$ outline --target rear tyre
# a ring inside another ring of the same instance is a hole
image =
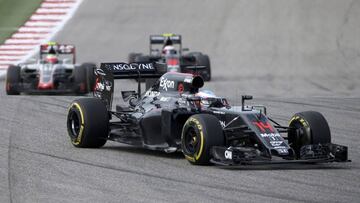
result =
[[[224,146],[224,137],[222,128],[219,121],[215,116],[208,114],[198,114],[190,117],[185,123],[182,131],[181,142],[182,150],[185,157],[190,163],[197,165],[206,165],[210,163],[211,156],[210,151],[213,146]]]
[[[136,60],[135,61],[136,57],[137,57],[141,55],[140,53],[130,53],[128,56],[128,63],[134,63]]]
[[[331,143],[331,135],[329,126],[326,120],[322,114],[318,112],[314,111],[306,111],[304,112],[296,113],[290,121],[289,125],[290,129],[288,133],[288,140],[289,144],[294,150],[298,159],[300,156],[300,151],[301,147],[305,145],[318,144],[324,144]]]
[[[68,111],[67,122],[68,135],[69,135],[71,142],[75,147],[86,148],[97,148],[101,147],[106,143],[108,134],[108,130],[109,118],[108,113],[106,107],[102,101],[96,98],[84,98],[73,101]]]
[[[87,72],[85,67],[84,66],[74,67],[74,74],[75,92],[78,94],[84,94],[88,93],[87,84]]]
[[[6,91],[7,95],[18,95],[20,94],[19,87],[18,87],[21,81],[20,70],[21,72],[21,67],[17,66],[14,66],[10,65],[7,71],[6,80]]]
[[[211,71],[210,60],[208,55],[206,55],[199,53],[198,53],[194,54],[194,55],[196,62],[196,64],[200,66],[205,66],[205,69],[200,71],[200,75],[203,77],[204,81],[210,81],[211,79]]]
[[[147,56],[139,55],[135,57],[134,60],[135,63],[150,63],[151,61],[150,56]]]
[[[96,65],[91,63],[85,63],[81,65],[86,69],[86,75],[87,79],[86,84],[87,92],[92,92],[94,90],[96,79],[95,73],[94,72],[96,68]]]

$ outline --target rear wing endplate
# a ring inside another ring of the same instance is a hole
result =
[[[166,35],[168,34],[165,34],[161,35],[150,35],[150,44],[164,44],[164,43],[166,39],[170,39],[171,40],[173,44],[181,44],[181,35],[170,34]]]

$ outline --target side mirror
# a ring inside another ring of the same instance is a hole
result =
[[[63,64],[72,64],[72,59],[68,58],[64,58],[66,59],[63,59]]]
[[[36,63],[37,60],[35,58],[31,58],[26,62],[29,63]]]
[[[253,98],[253,96],[249,95],[242,95],[242,111],[246,110],[245,109],[244,106],[245,108],[245,100],[252,100]]]

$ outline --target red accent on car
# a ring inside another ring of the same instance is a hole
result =
[[[55,88],[54,87],[53,83],[52,82],[46,83],[39,82],[38,85],[38,89],[43,90],[47,90]]]
[[[179,60],[176,58],[172,58],[167,60],[167,65],[174,66],[179,64]]]
[[[92,91],[96,91],[97,84],[100,82],[99,77],[96,77],[96,80],[93,87],[92,86]]]
[[[266,132],[266,129],[270,130],[270,132],[274,132],[274,131],[270,123],[268,122],[262,123],[264,122],[258,121],[257,122],[253,122],[253,124],[254,124],[258,127],[261,132]]]
[[[81,83],[80,86],[80,91],[84,91],[85,89],[85,83]]]
[[[178,92],[181,93],[184,91],[184,85],[181,83],[179,83],[178,86]]]

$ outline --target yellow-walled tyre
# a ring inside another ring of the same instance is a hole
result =
[[[109,129],[109,115],[106,107],[104,103],[100,99],[94,98],[84,98],[82,99],[74,100],[70,106],[68,112],[67,121],[67,125],[68,133],[72,143],[75,147],[86,148],[97,148],[101,147],[106,143]]]
[[[208,165],[211,158],[210,149],[214,146],[224,146],[224,137],[222,128],[218,119],[214,115],[206,114],[198,114],[192,116],[188,118],[183,127],[181,139],[182,150],[185,157],[190,163],[198,165]]]
[[[304,112],[296,113],[292,118],[289,123],[288,141],[289,145],[293,148],[298,158],[299,158],[300,154],[301,147],[305,145],[318,144],[326,144],[331,143],[331,135],[329,126],[326,120],[322,114],[318,112],[314,111],[306,111]]]

